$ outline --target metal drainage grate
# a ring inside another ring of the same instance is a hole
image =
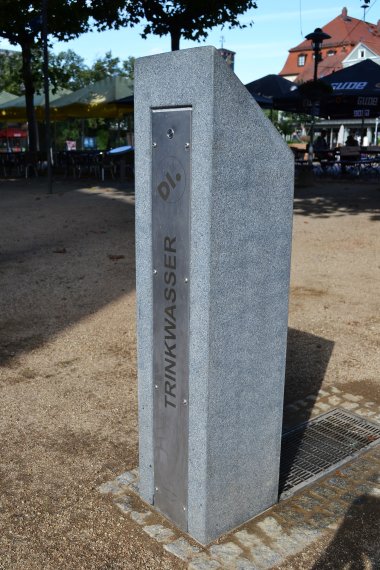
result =
[[[374,424],[354,414],[339,409],[335,409],[299,426],[283,435],[282,442],[279,495],[281,500],[291,496],[296,490],[313,482],[358,455],[363,451],[380,442],[380,425]]]

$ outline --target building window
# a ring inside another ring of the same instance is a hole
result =
[[[365,51],[364,49],[360,49],[359,52],[359,58],[365,58]]]
[[[336,54],[336,51],[334,50],[328,50],[327,52],[327,56],[332,56]]]
[[[306,55],[304,54],[302,54],[298,56],[298,66],[300,67],[305,65],[306,57]]]

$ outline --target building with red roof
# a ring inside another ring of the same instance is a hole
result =
[[[356,63],[362,59],[369,58],[380,61],[380,20],[374,24],[350,17],[347,8],[343,8],[341,14],[324,26],[323,31],[332,37],[323,42],[321,50],[322,61],[318,64],[318,77],[323,77],[344,67]],[[314,70],[313,52],[310,40],[305,40],[290,50],[285,64],[279,75],[280,75],[299,84],[312,79]],[[349,57],[352,51],[355,58],[355,60]]]

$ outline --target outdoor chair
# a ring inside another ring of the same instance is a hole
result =
[[[360,172],[360,164],[361,160],[360,147],[358,146],[341,146],[340,149],[340,156],[341,174],[343,175],[347,174],[347,167],[350,167],[351,172],[353,170],[355,175],[358,175]]]
[[[25,179],[29,178],[32,173],[35,177],[38,177],[40,164],[39,162],[37,153],[29,151],[30,152],[26,152],[23,156],[24,162],[24,167]]]
[[[101,158],[100,167],[101,180],[104,182],[105,178],[105,174],[107,171],[110,172],[113,181],[115,178],[115,165],[111,157],[106,154],[102,154]]]

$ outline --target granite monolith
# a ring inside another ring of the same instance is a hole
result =
[[[201,47],[137,59],[135,74],[136,218],[137,312],[139,407],[139,468],[141,497],[204,545],[271,506],[278,501],[279,470],[288,313],[288,296],[291,246],[294,160],[286,144],[241,82],[213,47]]]

